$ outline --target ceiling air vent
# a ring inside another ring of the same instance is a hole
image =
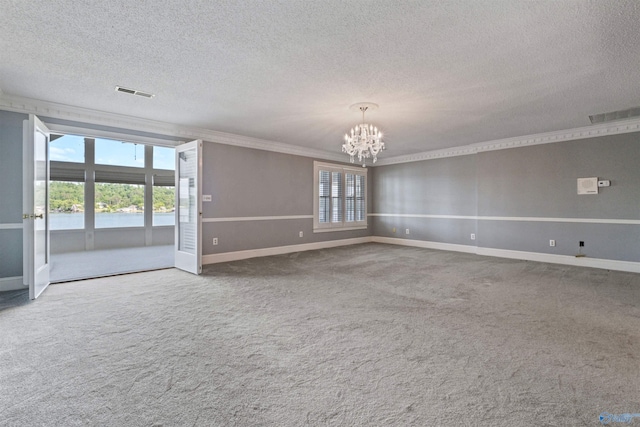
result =
[[[134,95],[141,96],[147,98],[152,98],[156,95],[145,92],[132,89],[126,88],[120,86],[116,86],[115,89],[116,91]]]
[[[592,124],[624,119],[640,116],[640,107],[633,107],[633,108],[611,112],[589,115],[590,120]]]

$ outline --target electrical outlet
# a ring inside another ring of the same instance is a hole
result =
[[[408,229],[409,228],[405,229],[405,234],[408,235],[410,234],[410,230]]]
[[[579,241],[579,247],[583,247],[585,246],[584,241]]]
[[[396,227],[393,227],[392,230],[393,233],[396,233]]]
[[[214,238],[213,239],[213,245],[218,245],[218,238],[216,237]]]
[[[556,241],[554,240],[549,240],[549,246],[551,247],[555,247],[556,245]]]
[[[471,240],[475,240],[476,239],[476,235],[475,233],[471,233],[470,238]]]
[[[303,231],[299,231],[299,237],[302,238],[303,236]]]

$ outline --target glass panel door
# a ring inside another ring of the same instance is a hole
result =
[[[30,299],[36,299],[50,283],[49,276],[50,269],[49,254],[50,253],[48,204],[49,198],[49,161],[48,148],[50,131],[35,115],[30,115],[29,120],[25,121],[26,127],[23,153],[24,157],[24,208],[23,221],[24,267],[23,271],[25,282],[29,287]]]

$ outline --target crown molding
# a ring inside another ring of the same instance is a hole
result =
[[[106,126],[122,129],[173,137],[183,141],[188,140],[201,139],[205,141],[247,148],[341,162],[346,162],[343,154],[301,147],[284,143],[194,127],[190,127],[135,117],[28,98],[7,95],[0,90],[0,109],[43,116],[86,124]],[[615,121],[571,129],[496,140],[437,150],[433,150],[414,154],[379,159],[372,167],[475,154],[482,152],[560,142],[633,132],[640,132],[640,117],[631,119]]]
[[[0,109],[16,112],[24,113],[94,125],[108,126],[120,129],[131,130],[166,136],[175,137],[181,140],[190,140],[201,139],[205,141],[247,148],[321,159],[344,162],[344,155],[325,151],[296,146],[279,142],[244,136],[201,128],[182,126],[175,124],[89,109],[46,101],[8,95],[0,93]]]
[[[430,151],[378,160],[376,166],[404,163],[475,154],[482,152],[529,146],[561,142],[634,132],[640,132],[640,117],[631,119],[615,121],[571,129],[496,140],[444,149]]]

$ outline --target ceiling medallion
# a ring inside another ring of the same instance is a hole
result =
[[[362,124],[357,125],[351,129],[350,134],[346,133],[344,137],[345,141],[342,146],[342,151],[350,156],[351,163],[355,162],[354,158],[357,154],[358,162],[362,162],[362,166],[365,167],[366,158],[373,158],[373,163],[377,163],[377,154],[386,148],[382,139],[382,132],[374,126],[370,124],[366,124],[364,120],[364,115],[367,110],[373,110],[378,108],[377,104],[366,102],[351,105],[350,110],[360,110],[362,113]]]

